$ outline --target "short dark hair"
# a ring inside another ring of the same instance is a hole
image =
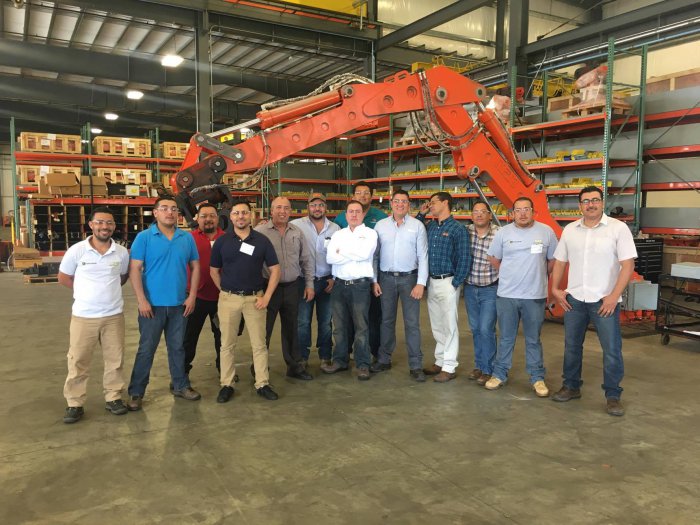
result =
[[[197,213],[199,214],[203,208],[209,207],[215,209],[218,213],[218,210],[215,204],[207,202],[200,204],[197,209]]]
[[[362,203],[359,202],[359,201],[352,199],[347,203],[346,207],[346,211],[348,209],[351,204],[356,204],[363,208],[364,210]]]
[[[173,196],[159,196],[156,200],[153,206],[155,210],[157,208],[162,201],[172,201],[177,203],[177,202]]]
[[[534,210],[534,204],[531,198],[526,196],[520,196],[515,199],[513,203],[513,207],[515,207],[515,203],[519,201],[526,201],[528,202],[530,207]]]
[[[434,193],[429,197],[431,201],[433,197],[437,197],[441,202],[447,201],[449,209],[452,210],[453,197],[452,199],[452,197],[448,192],[442,191]]]
[[[373,195],[374,190],[372,186],[367,182],[363,181],[362,181],[355,183],[353,186],[353,193],[355,193],[358,187],[367,187],[369,190],[371,195]]]
[[[408,192],[405,190],[401,189],[398,189],[394,190],[392,195],[392,199],[398,195],[403,195],[407,197],[410,201],[410,196]]]
[[[109,208],[105,206],[98,206],[100,207],[93,208],[89,217],[89,221],[95,220],[94,219],[96,214],[99,213],[110,214],[114,220],[114,212]]]
[[[478,204],[482,204],[486,207],[486,211],[490,213],[491,213],[491,210],[489,206],[485,201],[479,200],[472,205],[472,211]]]
[[[238,199],[240,200],[234,201],[231,204],[231,209],[237,205],[245,205],[251,212],[252,210],[251,204],[248,201],[243,199]]]
[[[603,200],[603,194],[602,190],[598,187],[594,186],[587,186],[582,189],[579,193],[578,200],[581,201],[581,198],[584,193],[597,192],[600,196],[601,200]]]

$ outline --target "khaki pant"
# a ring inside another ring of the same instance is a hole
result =
[[[102,349],[104,364],[103,386],[104,396],[107,402],[121,399],[122,391],[127,387],[122,374],[124,351],[125,321],[123,313],[101,318],[87,318],[72,316],[70,327],[70,344],[67,360],[68,373],[64,387],[64,395],[69,407],[81,407],[85,404],[90,365],[94,348],[99,343]]]
[[[240,320],[243,315],[250,338],[256,380],[255,385],[256,389],[269,384],[268,359],[268,353],[265,340],[266,328],[266,309],[259,310],[255,308],[256,296],[240,296],[222,291],[219,296],[218,311],[221,333],[221,353],[220,358],[221,374],[220,378],[221,386],[232,386],[234,382],[235,370],[234,352],[236,345]]]

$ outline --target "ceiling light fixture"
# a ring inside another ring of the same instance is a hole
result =
[[[111,121],[116,121],[119,117],[116,113],[108,112],[107,111],[104,115],[105,119]]]
[[[92,134],[101,134],[103,130],[99,128],[95,127],[92,127],[90,130]]]
[[[128,90],[126,95],[128,99],[135,100],[140,100],[144,95],[145,94],[141,91],[137,90]]]
[[[174,68],[179,66],[183,62],[184,58],[176,54],[169,54],[162,57],[161,62],[162,66]]]

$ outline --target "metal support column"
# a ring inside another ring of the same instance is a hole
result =
[[[15,156],[16,146],[15,125],[15,121],[14,117],[10,117],[10,164],[13,189],[13,204],[15,241],[20,241],[20,227],[21,219],[19,213],[19,198],[17,190],[18,181],[17,178],[17,169]]]
[[[527,71],[527,62],[521,51],[527,43],[529,20],[529,0],[510,0],[509,7],[509,27],[508,50],[508,71],[510,76],[509,81],[511,97],[510,125],[514,127],[515,117],[515,111],[516,99],[515,94],[519,79],[526,79]]]
[[[635,217],[632,226],[632,232],[636,235],[640,229],[640,212],[642,205],[642,182],[644,162],[644,132],[646,112],[646,89],[647,67],[647,57],[648,47],[646,44],[641,47],[640,64],[640,85],[638,115],[637,155],[636,180],[634,202]]]
[[[213,102],[211,80],[211,63],[209,33],[209,20],[207,10],[197,14],[197,26],[195,32],[195,57],[196,79],[196,99],[197,131],[201,133],[211,133],[213,130],[212,121],[212,110]]]
[[[612,105],[613,93],[614,58],[615,52],[614,38],[608,39],[608,47],[607,62],[608,70],[606,80],[606,91],[603,148],[602,183],[602,189],[606,212],[609,212],[607,197],[607,184],[610,167],[610,151],[612,143],[611,138]]]
[[[497,0],[496,11],[496,35],[495,58],[495,62],[500,62],[506,59],[505,49],[506,45],[505,40],[505,23],[507,0]]]

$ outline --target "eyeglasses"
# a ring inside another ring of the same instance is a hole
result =
[[[310,203],[309,206],[309,208],[322,208],[326,207],[326,204],[324,203]]]
[[[364,190],[366,191],[356,191],[355,190],[354,195],[363,196],[368,196],[372,194],[370,191]]]
[[[96,220],[92,220],[91,222],[96,225],[100,226],[104,225],[109,226],[114,226],[115,222],[112,220],[106,220],[98,219]]]
[[[166,206],[160,206],[156,208],[157,210],[162,212],[166,212],[171,211],[169,212],[178,213],[180,209],[176,206],[170,206],[172,207]]]
[[[490,212],[488,211],[472,211],[472,215],[477,216],[482,216],[490,214]]]
[[[514,208],[513,211],[515,213],[528,213],[533,211],[533,208],[531,207],[525,207],[521,208]]]
[[[597,204],[603,201],[599,198],[592,198],[590,199],[584,199],[580,201],[580,203],[585,205],[592,204]]]
[[[405,199],[392,199],[392,202],[395,204],[409,204],[409,200]]]
[[[238,210],[234,211],[231,211],[231,215],[234,216],[246,216],[251,214],[251,211],[249,210]]]

